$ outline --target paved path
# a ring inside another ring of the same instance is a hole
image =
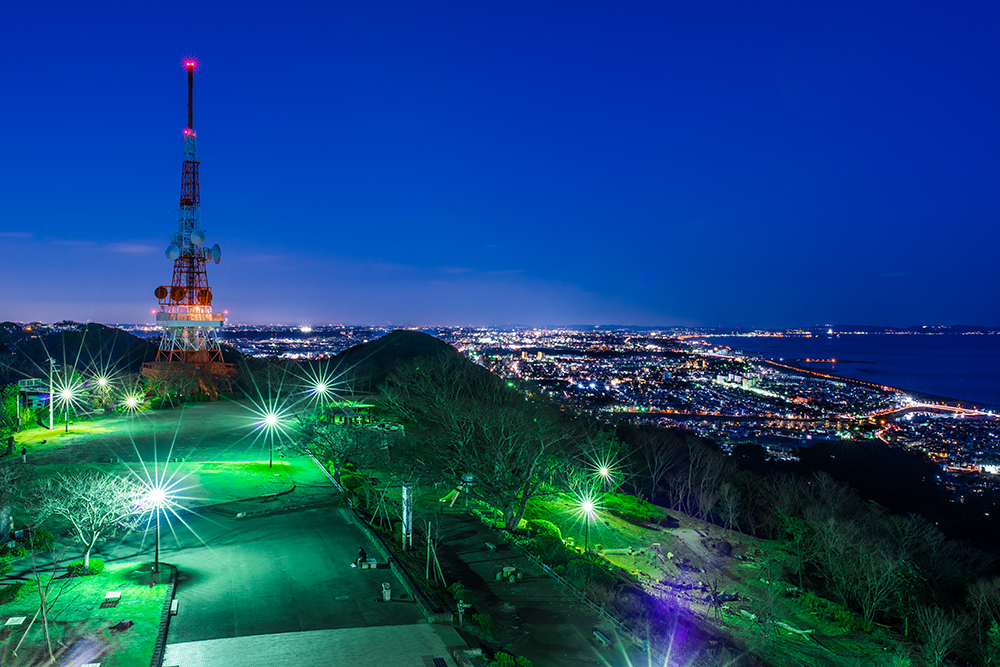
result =
[[[333,665],[343,665],[389,667],[456,667],[445,644],[431,626],[425,624],[352,629],[323,630],[297,633],[293,635],[264,635],[168,645],[164,662],[165,666],[192,667],[329,667]]]
[[[329,665],[334,655],[358,665],[435,665],[434,657],[451,666],[450,649],[464,645],[450,626],[439,630],[427,624],[417,606],[390,569],[363,570],[351,567],[361,545],[372,555],[378,552],[362,533],[342,515],[327,478],[310,460],[296,457],[282,468],[296,484],[293,492],[276,499],[259,499],[190,511],[183,509],[161,525],[161,561],[177,565],[179,613],[169,623],[167,665]],[[257,419],[244,404],[219,402],[102,421],[100,430],[50,439],[48,444],[29,447],[29,466],[102,462],[113,456],[127,462],[166,460],[177,456],[189,462],[267,460],[268,448],[255,426]],[[119,541],[100,544],[93,554],[109,562],[153,559],[153,531],[131,533]],[[393,602],[382,602],[382,583],[390,583]],[[191,503],[197,505],[212,501],[207,497]],[[211,472],[202,465],[201,477]]]
[[[397,601],[405,591],[389,569],[365,570],[350,567],[361,545],[371,554],[376,551],[357,529],[331,507],[235,521],[218,517],[205,547],[178,529],[182,549],[175,548],[168,539],[160,557],[178,567],[179,573],[176,595],[180,611],[170,624],[169,643],[308,630],[422,623],[423,617],[413,600],[381,603],[382,582],[388,582]],[[207,521],[192,523],[199,535]]]
[[[592,632],[597,628],[613,640],[617,635],[611,624],[582,605],[580,600],[509,546],[499,544],[496,534],[470,515],[454,513],[441,514],[443,545],[438,555],[443,558],[448,581],[460,580],[474,590],[487,589],[489,594],[477,594],[477,607],[488,612],[493,619],[498,641],[511,650],[532,660],[535,665],[550,667],[591,666],[596,667],[646,665],[649,658],[628,641],[623,642],[620,648],[603,648],[595,643]],[[524,579],[512,584],[508,580],[496,581],[495,574],[505,566],[513,566],[526,573]],[[500,545],[496,551],[491,551],[484,545],[487,541]]]
[[[152,410],[129,415],[105,417],[91,423],[81,424],[75,433],[73,424],[68,435],[61,429],[46,431],[35,429],[18,436],[27,442],[28,464],[105,462],[112,456],[126,462],[165,460],[176,457],[194,461],[211,460],[268,460],[269,444],[258,426],[262,418],[249,400],[209,403],[194,403],[167,410]],[[43,446],[40,438],[47,440]]]

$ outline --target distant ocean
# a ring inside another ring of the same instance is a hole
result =
[[[1000,406],[1000,335],[843,334],[830,336],[796,337],[712,337],[707,340],[715,344],[777,360],[782,359],[842,376],[912,391],[971,402],[977,405]],[[835,359],[836,363],[801,363],[806,359]]]

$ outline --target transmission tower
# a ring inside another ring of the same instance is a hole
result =
[[[224,315],[212,311],[213,294],[207,279],[206,265],[210,261],[218,264],[222,255],[218,243],[210,248],[205,246],[206,235],[200,226],[199,162],[197,152],[197,137],[193,125],[193,80],[198,64],[193,58],[183,61],[188,74],[188,123],[183,132],[184,142],[178,231],[173,236],[164,254],[174,263],[172,284],[156,286],[154,293],[159,302],[156,322],[163,332],[156,361],[143,364],[143,374],[149,378],[154,391],[164,392],[173,391],[190,394],[205,394],[215,401],[220,390],[230,391],[230,379],[236,376],[235,366],[224,362],[218,340],[218,332],[224,322]]]

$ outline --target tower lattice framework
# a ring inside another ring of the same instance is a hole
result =
[[[219,263],[222,253],[217,243],[211,248],[204,246],[205,234],[200,225],[199,163],[197,152],[197,137],[193,127],[193,76],[196,64],[192,59],[185,62],[188,74],[188,123],[184,131],[184,156],[182,170],[178,231],[173,234],[165,255],[174,262],[172,284],[159,286],[153,291],[160,304],[155,320],[163,332],[156,360],[143,365],[143,374],[149,378],[153,389],[162,392],[172,391],[191,394],[206,394],[213,400],[217,398],[219,390],[230,391],[230,381],[236,374],[235,366],[224,361],[219,343],[218,332],[224,322],[224,315],[212,311],[213,294],[208,282],[206,266],[209,261]]]

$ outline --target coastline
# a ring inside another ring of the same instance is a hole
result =
[[[792,361],[776,361],[762,357],[754,357],[760,362],[786,370],[806,375],[872,387],[907,395],[922,403],[932,403],[955,408],[970,409],[986,411],[1000,411],[1000,405],[946,397],[924,392],[902,389],[897,387],[865,381],[838,374],[834,371],[819,371],[799,364]]]

